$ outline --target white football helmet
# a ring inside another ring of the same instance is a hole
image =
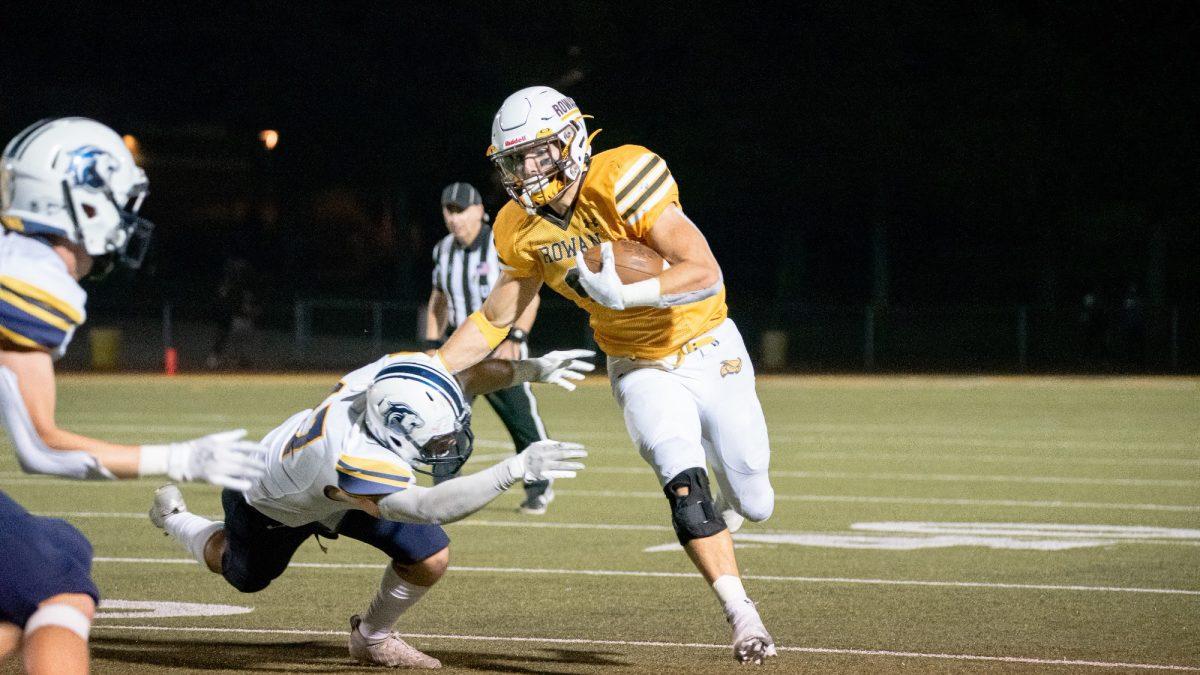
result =
[[[494,118],[491,133],[491,143],[487,155],[498,169],[508,194],[530,213],[551,202],[573,183],[583,177],[590,161],[591,146],[583,115],[573,100],[549,87],[535,86],[520,90],[506,99]]]
[[[367,392],[364,422],[367,434],[378,443],[404,459],[414,470],[439,478],[447,478],[455,474],[468,459],[473,449],[473,435],[470,428],[470,407],[456,379],[448,372],[436,365],[414,359],[390,363],[378,372]],[[429,469],[421,469],[416,463],[428,465]]]
[[[111,260],[136,269],[142,263],[153,225],[137,215],[148,189],[148,180],[121,137],[109,127],[87,118],[70,117],[39,121],[18,134],[6,147],[0,166],[0,212],[5,227],[32,236],[59,236],[81,245],[91,257],[111,256]]]

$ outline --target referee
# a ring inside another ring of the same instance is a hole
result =
[[[499,262],[479,191],[468,183],[456,182],[446,187],[441,194],[442,215],[449,233],[433,249],[432,289],[426,312],[425,347],[430,350],[438,348],[448,328],[451,332],[481,306],[499,276]],[[537,410],[537,403],[527,382],[517,386],[487,394],[486,398],[508,430],[518,453],[534,442],[548,438]],[[514,324],[507,337],[491,355],[498,359],[528,358],[527,335],[534,323],[540,299],[536,296]],[[519,509],[523,514],[542,515],[554,497],[549,480],[525,484],[526,497]]]

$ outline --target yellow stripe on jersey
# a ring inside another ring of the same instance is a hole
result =
[[[654,165],[661,163],[661,158],[654,154],[647,152],[640,157],[615,181],[613,189],[614,201],[618,204],[625,200],[633,186],[650,171],[654,169]]]
[[[83,315],[69,303],[35,286],[14,277],[0,275],[0,285],[11,291],[43,304],[60,313],[75,324],[83,323]]]
[[[5,228],[20,233],[25,231],[24,223],[20,218],[13,216],[0,216],[0,223]]]
[[[631,206],[627,211],[622,213],[622,217],[631,224],[637,224],[643,215],[653,210],[668,197],[676,182],[668,171],[664,179],[660,179],[655,190],[653,185],[647,192],[653,190],[653,194],[648,194],[639,202]]]
[[[405,486],[413,477],[412,471],[407,467],[386,461],[345,455],[341,455],[338,462],[337,471],[369,480],[384,482],[390,484]]]
[[[0,337],[18,346],[41,350],[44,351],[45,347],[34,341],[4,327],[0,325]]]
[[[629,213],[636,212],[642,203],[671,177],[670,171],[665,162],[655,156],[616,197],[616,211],[624,217]]]
[[[73,327],[70,323],[59,315],[45,309],[38,305],[27,301],[21,296],[9,290],[3,286],[0,286],[0,300],[10,304],[42,321],[63,331],[69,331]]]

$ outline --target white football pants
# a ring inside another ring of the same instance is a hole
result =
[[[767,519],[773,511],[774,494],[768,475],[770,452],[766,422],[756,393],[754,370],[739,331],[730,319],[693,341],[694,350],[680,358],[672,356],[659,360],[608,358],[608,370],[615,398],[621,406],[629,434],[645,460],[656,470],[662,486],[688,468],[710,466],[719,487],[732,509],[755,523]]]

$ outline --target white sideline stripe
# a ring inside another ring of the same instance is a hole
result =
[[[780,501],[925,505],[985,506],[1129,510],[1184,512],[1200,512],[1200,505],[1179,505],[1085,502],[969,499],[856,496],[850,495],[776,495],[775,499]],[[555,494],[588,497],[623,498],[647,498],[662,499],[662,492],[571,490],[555,490]]]
[[[887,472],[790,471],[785,470],[770,471],[770,477],[824,479],[893,480],[951,482],[999,482],[1096,485],[1200,487],[1200,480],[1164,479],[1067,477],[971,474],[935,474]],[[641,474],[650,472],[649,467],[587,467],[587,474]]]
[[[1139,457],[1133,458],[1100,457],[1088,456],[1067,456],[1043,454],[1034,455],[978,454],[946,453],[871,452],[800,451],[788,453],[789,457],[819,460],[876,460],[909,462],[915,460],[942,461],[960,461],[1002,463],[1068,463],[1074,465],[1126,466],[1130,467],[1153,466],[1200,466],[1200,459]]]
[[[1022,663],[1030,664],[1181,671],[1200,671],[1200,667],[1168,664],[1157,664],[1003,656],[911,652],[888,650],[864,650],[833,648],[776,646],[778,651],[802,653],[868,656],[885,656],[947,660]],[[405,639],[438,639],[489,642],[509,642],[574,645],[655,647],[729,650],[730,645],[705,643],[683,643],[659,641],[608,640],[569,638],[465,635],[410,633],[398,633]],[[98,623],[92,629],[114,630],[282,635],[325,636],[344,636],[346,631],[281,629],[217,628],[160,626],[113,625]]]
[[[879,585],[888,586],[912,586],[1028,590],[1050,590],[1096,592],[1116,592],[1173,595],[1200,596],[1199,590],[1097,586],[953,581],[898,580],[862,578],[756,575],[748,574],[741,577],[749,580],[806,583]],[[615,576],[696,579],[700,574],[693,572],[660,572],[646,571],[500,567],[482,566],[457,566],[451,565],[449,571],[469,573],[527,574],[590,576]],[[102,563],[152,564],[199,564],[192,558],[148,558],[96,557],[93,562]],[[382,565],[378,563],[303,563],[291,562],[288,567],[326,569],[381,569]]]

